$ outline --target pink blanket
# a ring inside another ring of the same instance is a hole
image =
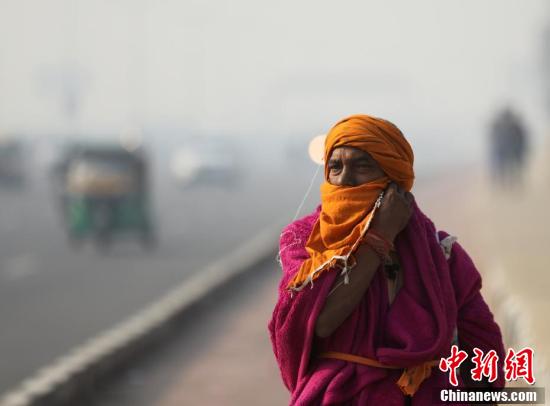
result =
[[[283,273],[279,286],[279,298],[268,326],[276,359],[285,385],[291,393],[290,405],[366,404],[405,405],[405,397],[395,383],[402,371],[371,367],[340,360],[316,358],[316,354],[323,351],[339,351],[375,359],[385,364],[408,367],[449,355],[454,329],[458,328],[459,346],[471,354],[474,346],[486,351],[495,349],[501,361],[505,358],[500,330],[480,293],[481,277],[469,256],[458,243],[454,243],[450,259],[446,259],[436,238],[436,229],[431,220],[413,202],[414,210],[408,225],[396,238],[395,244],[402,268],[404,283],[390,307],[385,277],[379,270],[359,305],[332,335],[324,339],[316,337],[314,331],[315,323],[338,273],[333,271],[323,273],[314,284],[291,296],[284,288],[308,255],[304,247],[320,212],[320,205],[313,213],[288,225],[283,231],[279,242]],[[450,387],[448,376],[435,367],[412,398],[412,405],[432,405],[434,388]],[[502,369],[492,386],[500,387],[504,386]],[[469,372],[463,368],[460,387],[468,383]],[[350,283],[353,283],[355,269],[350,272]],[[439,231],[440,240],[448,234]]]

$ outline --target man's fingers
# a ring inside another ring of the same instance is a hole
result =
[[[386,196],[388,196],[394,194],[398,195],[401,198],[410,206],[414,200],[414,196],[412,194],[401,187],[395,182],[392,181],[388,186]]]
[[[402,187],[395,183],[395,191],[400,197],[405,198],[405,191]]]
[[[391,182],[386,189],[384,196],[384,197],[388,197],[388,198],[392,195],[396,193],[396,185],[392,182]]]

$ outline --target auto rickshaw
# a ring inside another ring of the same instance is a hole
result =
[[[92,238],[100,249],[108,249],[115,237],[124,234],[133,234],[138,236],[145,247],[152,247],[155,242],[149,204],[149,198],[147,188],[147,171],[145,158],[142,153],[129,152],[121,147],[108,145],[109,146],[89,146],[73,148],[65,164],[63,180],[65,192],[62,201],[62,209],[69,239],[72,243],[77,244],[87,238]]]

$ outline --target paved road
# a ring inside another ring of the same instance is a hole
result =
[[[277,294],[277,286],[280,270],[273,260],[258,267],[252,275],[240,284],[240,289],[226,289],[213,300],[210,306],[202,306],[192,320],[182,324],[175,335],[149,357],[145,357],[106,388],[98,392],[90,405],[99,406],[110,406],[129,405],[135,406],[222,405],[288,405],[289,395],[282,382],[272,351],[267,329],[267,323],[271,315]]]
[[[293,166],[292,176],[284,166],[275,166],[270,170],[255,163],[240,162],[255,170],[245,170],[241,181],[232,187],[209,185],[183,190],[176,185],[168,175],[165,162],[158,159],[153,163],[154,207],[159,233],[159,248],[152,253],[144,252],[132,240],[121,242],[107,255],[101,255],[90,245],[74,251],[67,244],[46,175],[39,172],[34,174],[29,185],[24,190],[0,189],[0,393],[9,389],[36,370],[99,332],[112,326],[154,300],[191,274],[241,244],[263,228],[285,217],[291,220],[315,168],[311,165]]]

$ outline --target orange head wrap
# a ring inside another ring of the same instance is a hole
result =
[[[340,121],[331,129],[326,138],[325,145],[325,180],[328,180],[328,161],[334,149],[342,146],[355,147],[367,152],[373,157],[388,176],[392,180],[408,191],[412,188],[414,177],[413,167],[414,155],[411,147],[399,129],[391,122],[378,118],[360,114],[350,116]]]
[[[288,284],[289,289],[298,291],[318,277],[321,272],[336,266],[342,268],[346,275],[349,268],[348,259],[355,250],[368,227],[376,209],[375,202],[382,192],[392,180],[409,192],[412,187],[414,179],[413,163],[414,157],[411,147],[397,127],[388,121],[366,115],[353,115],[338,122],[329,132],[325,141],[325,181],[321,186],[321,196],[322,210],[306,245],[310,258],[304,261],[300,269]],[[343,146],[354,147],[368,152],[380,166],[387,176],[355,187],[331,185],[328,181],[328,162],[333,150]]]

